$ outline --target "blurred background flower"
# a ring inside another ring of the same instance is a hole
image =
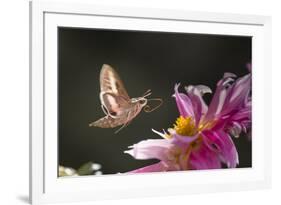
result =
[[[78,176],[78,175],[75,169],[69,167],[65,167],[60,165],[59,168],[59,177],[70,176]]]
[[[101,170],[102,166],[100,164],[91,162],[88,162],[84,164],[76,170],[72,168],[68,167],[66,167],[59,165],[59,177],[72,176],[76,176],[93,175],[102,175],[102,171]]]

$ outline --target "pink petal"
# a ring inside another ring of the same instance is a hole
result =
[[[164,139],[152,139],[148,140],[145,140],[138,143],[128,148],[133,148],[130,150],[124,152],[132,156],[136,159],[144,160],[147,159],[157,159],[166,161],[167,156],[166,152],[167,153],[169,149],[170,149],[174,146],[171,142],[170,140]]]
[[[173,134],[172,143],[178,146],[179,147],[183,148],[187,148],[191,142],[192,142],[198,138],[198,135],[192,136],[182,136],[177,134]]]
[[[199,170],[208,169],[217,169],[221,168],[221,164],[219,156],[214,152],[209,149],[206,145],[202,144],[200,148],[197,150],[192,151],[192,152],[190,155],[189,161],[189,165],[191,169]]]
[[[231,117],[232,120],[237,122],[241,122],[247,120],[251,120],[252,111],[251,107],[246,107],[241,109],[240,109],[232,116]]]
[[[208,121],[217,118],[221,111],[225,102],[226,97],[228,92],[228,90],[226,89],[230,82],[234,80],[231,77],[234,75],[232,74],[226,73],[224,76],[224,78],[217,83],[217,87],[213,97],[209,106],[208,112],[207,113],[205,117],[205,121]]]
[[[154,164],[140,168],[126,173],[140,173],[155,172],[159,172],[168,171],[167,167],[163,164],[165,163],[160,162],[155,164]]]
[[[178,87],[179,89],[180,84],[176,84],[175,87],[175,94],[173,95],[176,99],[176,102],[180,115],[184,117],[194,116],[194,113],[191,100],[190,99],[187,95],[178,92]]]
[[[194,114],[196,125],[198,125],[200,121],[202,114],[206,114],[208,109],[208,107],[202,97],[205,93],[211,93],[211,89],[209,87],[201,85],[197,85],[199,86],[191,86],[185,87],[186,90],[189,98],[190,98],[194,110]]]
[[[236,80],[234,84],[229,88],[228,94],[222,111],[222,115],[228,114],[234,110],[241,109],[239,108],[244,107],[248,100],[251,88],[251,75],[249,74],[247,75],[242,77]]]
[[[217,131],[213,131],[207,130],[201,133],[203,137],[203,140],[207,147],[211,150],[219,155],[221,159],[228,167],[233,168],[239,163],[238,158],[238,153],[234,144],[231,138],[228,134],[221,130]]]

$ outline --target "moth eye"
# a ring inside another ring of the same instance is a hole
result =
[[[117,115],[117,112],[110,112],[110,115],[115,116]]]
[[[146,100],[140,100],[140,104],[145,104],[146,102]]]

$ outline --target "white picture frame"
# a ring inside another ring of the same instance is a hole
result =
[[[269,188],[271,184],[271,80],[271,18],[264,16],[200,12],[193,12],[181,10],[169,10],[155,9],[112,7],[78,3],[66,3],[42,1],[32,1],[30,5],[30,133],[30,203],[39,204],[54,202],[69,202],[108,199],[170,195],[224,191],[233,191],[264,188]],[[171,31],[184,32],[216,34],[243,35],[253,37],[253,44],[252,48],[253,56],[252,63],[255,68],[253,76],[253,151],[252,168],[179,172],[129,175],[110,175],[90,177],[57,178],[57,135],[56,118],[57,114],[56,95],[57,85],[56,81],[57,57],[57,26],[93,28],[103,28],[137,30]]]

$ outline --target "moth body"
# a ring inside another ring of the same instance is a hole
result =
[[[119,76],[115,70],[111,66],[104,64],[102,67],[100,74],[100,97],[101,105],[102,109],[106,116],[94,122],[90,123],[89,127],[90,126],[105,128],[112,128],[123,125],[117,132],[130,123],[141,111],[143,107],[147,106],[147,101],[149,101],[145,98],[151,94],[150,90],[143,95],[145,96],[134,98],[130,98]]]

